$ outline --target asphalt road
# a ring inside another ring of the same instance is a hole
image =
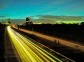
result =
[[[67,61],[68,60],[70,60],[70,59],[66,57],[64,55],[64,59],[63,58],[61,54],[59,53],[57,53],[57,56],[50,53],[49,51],[51,50],[52,52],[52,50],[46,47],[47,49],[41,47],[43,45],[39,44],[42,45],[40,46],[37,44],[33,42],[19,33],[14,30],[9,26],[8,25],[7,30],[8,34],[11,41],[11,45],[13,46],[14,53],[15,52],[17,53],[15,54],[17,58],[21,59],[18,61],[23,62],[64,62],[65,60],[64,61],[65,57]],[[18,58],[18,56],[19,56],[19,57]],[[60,58],[59,59],[59,57],[60,57]],[[72,60],[71,59],[71,61],[72,61]]]
[[[4,38],[4,51],[5,49],[4,54],[4,62],[20,62],[20,61],[19,57],[14,50],[14,47],[12,43],[11,44],[11,40],[8,33],[7,29],[6,27],[5,31],[4,35],[5,33]]]

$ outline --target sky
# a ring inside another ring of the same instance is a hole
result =
[[[29,16],[35,16],[42,15],[46,15],[61,16],[84,16],[84,0],[0,0],[0,18],[4,18],[19,19],[23,19]]]

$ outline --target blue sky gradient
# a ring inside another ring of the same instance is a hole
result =
[[[62,16],[84,16],[84,0],[0,0],[0,18],[11,18],[15,19],[13,18],[17,19],[24,18],[28,16],[32,16],[43,15],[47,15]]]

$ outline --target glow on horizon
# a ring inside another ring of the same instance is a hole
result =
[[[62,23],[70,24],[77,23],[79,24],[84,21],[55,21],[55,23],[61,24]]]

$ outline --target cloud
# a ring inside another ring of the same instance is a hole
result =
[[[57,21],[55,20],[60,21],[79,21],[83,20],[84,16],[59,16],[47,15],[39,15],[41,20],[44,19],[42,20],[46,20]]]

